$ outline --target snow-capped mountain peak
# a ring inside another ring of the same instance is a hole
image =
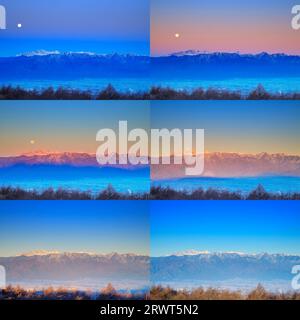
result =
[[[168,56],[193,56],[201,54],[203,54],[207,53],[206,51],[194,50],[184,50],[186,51],[181,51],[172,53]]]
[[[190,49],[192,50],[187,50],[175,52],[168,55],[166,55],[171,57],[174,56],[180,57],[189,56],[205,55],[206,56],[223,56],[227,57],[230,56],[251,57],[262,58],[275,57],[279,58],[280,57],[288,57],[289,55],[282,53],[269,53],[265,52],[253,53],[242,53],[238,51],[234,52],[224,52],[214,51],[214,52],[202,50],[194,50]]]
[[[62,54],[61,53],[61,52],[57,50],[50,51],[42,49],[41,50],[37,50],[29,52],[22,53],[16,56],[23,56],[28,57],[39,56],[56,55]]]
[[[21,53],[16,55],[16,57],[41,57],[54,56],[75,57],[73,58],[80,57],[85,57],[90,58],[88,57],[108,58],[106,59],[115,58],[126,58],[143,57],[141,56],[136,54],[124,53],[118,53],[114,52],[110,53],[98,53],[90,51],[66,51],[62,52],[57,50],[46,50],[42,49],[40,50],[36,50],[28,52]]]
[[[195,255],[204,254],[208,254],[211,252],[207,251],[202,251],[190,249],[188,250],[187,250],[176,252],[170,255],[177,256],[184,256]]]
[[[180,251],[161,257],[169,257],[174,256],[178,257],[191,256],[202,256],[204,255],[208,257],[220,257],[218,258],[225,257],[235,256],[238,257],[251,257],[257,259],[266,258],[283,257],[296,256],[300,257],[300,254],[275,253],[268,253],[264,252],[256,253],[247,253],[239,251],[218,251],[212,252],[205,250],[199,250],[190,249],[186,250]]]
[[[60,254],[60,251],[52,250],[33,250],[33,251],[22,253],[19,255],[16,256],[24,256],[28,257],[35,256],[43,256],[55,254]]]

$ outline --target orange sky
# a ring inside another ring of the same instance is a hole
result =
[[[167,11],[167,5],[171,6],[171,2],[167,0],[158,1],[154,0],[152,4],[151,19],[151,55],[162,55],[191,49],[205,51],[216,51],[254,53],[266,51],[272,53],[284,52],[290,54],[300,54],[300,30],[297,31],[292,29],[291,24],[292,17],[291,12],[292,5],[287,0],[279,2],[279,0],[253,0],[251,5],[231,0],[213,0],[209,2],[206,0],[189,0],[182,2],[176,0],[172,1],[172,6]],[[178,33],[179,37],[174,35]],[[232,4],[232,8],[228,7]]]

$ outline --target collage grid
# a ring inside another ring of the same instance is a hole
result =
[[[124,6],[124,0],[51,0],[0,0],[0,300],[170,300],[252,300],[299,300],[300,250],[300,144],[300,7],[292,0],[254,0],[250,2],[230,0],[127,0]]]

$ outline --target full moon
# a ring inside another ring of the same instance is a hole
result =
[[[20,23],[18,23],[17,26],[18,28],[22,28],[22,24]]]
[[[33,144],[31,145],[35,144],[35,140],[30,140],[30,144]]]
[[[179,38],[180,36],[180,34],[179,33],[175,33],[175,38]]]

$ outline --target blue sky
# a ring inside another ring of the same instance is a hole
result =
[[[1,55],[6,56],[39,49],[69,51],[92,51],[100,53],[108,53],[112,52],[146,54],[150,54],[150,24],[151,26],[151,52],[155,55],[162,55],[177,51],[193,49],[212,51],[235,51],[256,53],[261,51],[276,52],[284,52],[290,54],[300,54],[298,43],[299,33],[291,28],[291,8],[298,2],[294,0],[254,0],[250,1],[230,0],[119,0],[46,0],[41,1],[31,0],[1,0],[1,4],[7,8],[8,16],[8,30],[0,33],[1,45]],[[18,23],[22,23],[22,28],[17,28]],[[180,37],[174,37],[174,33],[178,33]]]
[[[149,0],[100,0],[45,0],[41,1],[31,0],[1,0],[0,3],[6,7],[7,15],[7,30],[0,32],[1,50],[1,56],[9,56],[24,52],[41,49],[67,51],[90,51],[100,53],[108,53],[115,52],[124,53],[149,54]],[[18,23],[22,23],[22,28],[17,27]]]
[[[274,253],[293,253],[300,254],[300,205],[299,201],[152,201],[150,205],[151,216],[150,220],[151,228],[151,256],[158,256],[189,249],[214,251],[236,251],[250,253],[259,253],[263,252]]]
[[[84,251],[100,253],[106,253],[110,252],[148,254],[149,250],[149,219],[147,202],[141,201],[1,201],[0,206],[0,256],[8,256],[36,250]]]
[[[168,254],[178,251],[189,249],[215,251],[236,251],[250,253],[266,252],[271,253],[293,253],[300,254],[299,246],[300,240],[300,203],[295,201],[143,201],[1,201],[0,206],[0,256],[8,256],[39,249],[48,250],[73,251],[89,251],[103,253],[115,251],[122,253],[129,252],[145,254],[149,253],[149,235],[151,243],[151,255],[156,256]]]

